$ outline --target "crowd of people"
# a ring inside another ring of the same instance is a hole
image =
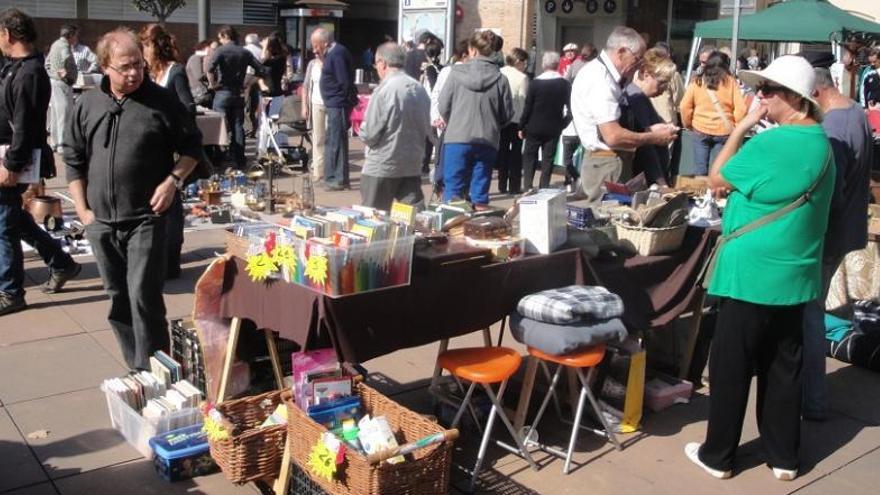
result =
[[[694,133],[696,173],[705,173],[717,195],[728,197],[722,225],[723,242],[707,291],[721,301],[710,361],[710,410],[705,442],[686,445],[686,456],[714,477],[731,477],[753,373],[757,374],[759,428],[773,475],[785,481],[797,476],[801,418],[820,421],[826,415],[823,304],[832,274],[844,255],[867,245],[868,182],[873,160],[872,136],[864,112],[880,103],[880,50],[868,53],[871,69],[854,71],[852,52],[838,66],[822,54],[782,55],[762,70],[755,54],[741,55],[738,73],[730,72],[731,55],[711,46],[701,51],[693,79],[685,84],[665,44],[652,47],[632,28],[616,27],[599,51],[590,44],[542,53],[533,78],[526,74],[530,55],[520,47],[504,51],[504,39],[490,30],[476,32],[455,46],[449,65],[442,65],[443,42],[426,32],[410,52],[391,40],[379,46],[371,58],[380,81],[374,91],[358,136],[366,146],[360,189],[363,205],[387,209],[393,201],[423,204],[422,175],[435,154],[432,180],[445,201],[468,200],[478,209],[489,208],[493,171],[498,170],[497,191],[508,195],[550,185],[557,154],[576,196],[594,205],[602,199],[605,181],[619,182],[643,171],[650,183],[669,185],[672,154],[682,126]],[[110,300],[109,320],[130,369],[149,369],[149,355],[169,345],[160,275],[178,272],[183,220],[179,189],[208,161],[194,115],[198,104],[223,112],[232,137],[230,147],[237,168],[245,167],[245,127],[259,128],[264,107],[285,94],[299,63],[277,34],[246,37],[242,46],[233,27],[220,28],[216,42],[203,41],[184,64],[173,35],[155,23],[136,33],[121,27],[100,37],[94,54],[79,44],[75,26],[65,26],[45,57],[37,50],[34,20],[15,8],[0,13],[0,47],[6,60],[0,73],[0,142],[5,152],[0,170],[0,316],[25,308],[21,240],[34,246],[50,269],[45,291],[57,291],[81,269],[23,208],[20,176],[27,167],[38,166],[43,178],[55,175],[54,151],[61,151],[70,192]],[[330,192],[350,188],[349,140],[350,113],[358,101],[351,53],[320,27],[311,33],[310,44],[315,56],[305,69],[302,112],[314,134],[312,175]],[[76,74],[97,70],[105,76],[100,85],[72,102],[69,91]],[[574,158],[578,146],[584,148],[579,168]]]

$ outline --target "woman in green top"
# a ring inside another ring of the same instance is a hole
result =
[[[723,234],[729,234],[796,201],[815,184],[808,201],[772,221],[727,242],[721,250],[708,292],[720,298],[720,308],[710,356],[710,411],[705,443],[686,444],[685,451],[690,459],[716,478],[729,478],[740,437],[753,372],[757,373],[757,421],[768,463],[777,479],[790,480],[797,477],[802,388],[801,380],[803,305],[818,296],[820,281],[820,262],[835,174],[829,142],[819,122],[822,116],[815,101],[811,98],[814,78],[812,66],[802,57],[786,56],[776,59],[764,72],[741,71],[743,81],[756,89],[761,100],[759,107],[744,118],[736,127],[711,168],[709,179],[714,190],[729,194],[722,225]],[[745,134],[763,118],[779,125],[761,133],[742,146]]]

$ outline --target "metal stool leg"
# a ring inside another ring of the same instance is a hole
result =
[[[493,405],[490,411],[486,426],[481,442],[477,457],[472,474],[472,478],[469,487],[469,491],[473,492],[475,488],[481,466],[483,462],[492,430],[496,415],[498,412],[498,407],[493,399]],[[473,382],[469,391],[469,394],[475,385]],[[489,388],[488,386],[484,385],[484,388]],[[459,414],[463,413],[460,409]],[[505,384],[502,384],[502,390]],[[503,416],[503,411],[500,412]]]
[[[501,401],[507,383],[506,379],[501,385],[497,396],[493,393],[489,385],[483,384],[484,389],[492,402],[495,409],[497,409],[501,420],[510,433],[513,438],[521,456],[526,459],[533,470],[537,471],[538,467],[528,451],[525,447],[524,442],[519,433],[514,428],[512,424],[507,417],[503,409],[503,405]]]
[[[560,404],[559,398],[554,387],[548,391],[552,392],[552,396],[557,416],[560,420],[563,420],[562,410]],[[545,376],[549,383],[552,379],[547,363],[541,360],[541,366]],[[561,364],[557,372],[561,372],[562,367]]]
[[[586,394],[586,390],[582,387],[579,398],[574,421],[574,424],[572,428],[568,449],[566,453],[565,462],[563,468],[563,474],[568,474],[570,470],[571,459],[579,430],[579,426],[582,418],[583,409],[585,402]]]
[[[582,393],[586,393],[586,395],[589,400],[594,411],[602,425],[605,431],[605,435],[615,446],[618,451],[622,451],[622,447],[612,430],[603,413],[589,386],[590,381],[595,373],[597,368],[591,367],[586,377],[584,375],[582,369],[578,369],[577,373],[582,385]],[[580,426],[580,421],[576,419],[576,426]]]
[[[468,389],[464,397],[461,405],[455,416],[452,424],[450,428],[453,429],[457,428],[461,417],[469,404],[471,398],[476,387],[476,383],[472,383]]]
[[[554,397],[554,390],[562,371],[563,367],[559,366],[556,371],[551,380],[548,391],[531,426],[529,428],[524,439],[524,443],[529,443],[529,439],[539,423],[548,405],[551,398]]]
[[[468,410],[478,430],[481,435],[483,432],[483,428],[479,420],[475,410],[471,401],[469,400],[463,404],[467,404]],[[457,376],[453,375],[452,376],[461,394],[466,394],[464,387],[460,380]]]

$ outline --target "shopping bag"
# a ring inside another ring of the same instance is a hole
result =
[[[599,389],[599,400],[606,418],[611,426],[619,433],[632,433],[639,429],[643,406],[646,363],[646,353],[642,339],[629,338],[622,343],[608,346],[606,358],[601,365],[597,385]]]
[[[557,145],[555,153],[553,159],[553,165],[556,167],[560,167],[564,168],[565,166],[564,162],[563,145],[563,139],[560,135]]]

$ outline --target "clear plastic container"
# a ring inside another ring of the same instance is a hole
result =
[[[174,412],[167,416],[156,419],[148,419],[143,417],[140,412],[132,408],[125,402],[113,393],[108,391],[102,386],[100,390],[104,391],[113,428],[119,431],[130,445],[140,452],[146,458],[152,458],[153,452],[149,444],[149,440],[154,437],[170,431],[193,425],[201,424],[203,420],[202,414],[198,408],[189,408]]]

